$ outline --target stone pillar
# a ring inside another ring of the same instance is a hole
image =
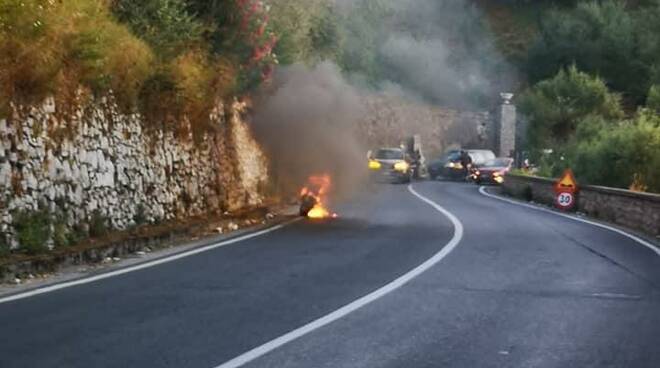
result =
[[[513,157],[516,146],[516,127],[517,113],[516,106],[510,103],[514,95],[510,93],[502,93],[501,95],[503,102],[501,106],[500,120],[498,135],[499,136],[497,149],[499,149],[497,153],[499,157]]]

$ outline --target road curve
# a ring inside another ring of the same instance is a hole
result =
[[[660,363],[657,341],[660,336],[660,258],[651,250],[620,234],[569,219],[481,196],[474,186],[452,183],[423,183],[416,186],[417,190],[454,213],[465,226],[465,234],[461,246],[441,263],[399,291],[328,327],[295,342],[256,361],[247,367],[601,367],[657,367]]]
[[[153,267],[0,305],[0,340],[2,344],[0,367],[212,367],[329,313],[381,287],[429,259],[451,240],[454,229],[450,221],[426,204],[412,196],[404,186],[378,185],[356,200],[340,208],[341,218],[335,221],[321,222],[303,221],[264,236]]]
[[[464,226],[464,236],[459,246],[443,260],[401,288],[356,311],[250,362],[247,367],[655,367],[660,363],[660,351],[656,348],[660,333],[660,256],[620,234],[546,213],[481,196],[476,187],[462,184],[429,182],[415,184],[415,190],[453,213]],[[387,284],[433,257],[450,241],[455,230],[451,222],[432,207],[411,195],[404,186],[379,185],[341,209],[342,219],[324,223],[300,222],[274,233],[155,267],[0,305],[0,367],[214,367],[319,318]]]

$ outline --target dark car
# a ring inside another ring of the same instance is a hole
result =
[[[428,169],[429,177],[434,180],[444,176],[446,172],[446,166],[448,166],[450,162],[460,162],[460,150],[451,150],[446,152],[443,156],[433,161],[427,165]]]
[[[452,179],[465,179],[466,174],[466,170],[461,162],[461,150],[449,150],[442,157],[428,165],[428,171],[431,179],[443,178]],[[471,159],[473,165],[476,166],[482,165],[496,157],[494,153],[490,150],[471,149],[466,150]]]
[[[381,181],[407,183],[411,181],[413,173],[413,169],[403,149],[397,148],[382,148],[377,150],[375,154],[370,154],[368,165],[371,177],[374,181]]]
[[[473,174],[473,180],[478,184],[484,183],[497,184],[502,184],[504,181],[504,176],[510,171],[513,166],[514,160],[511,158],[497,158],[487,162],[484,164],[477,167]]]

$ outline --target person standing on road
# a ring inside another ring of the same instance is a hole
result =
[[[470,172],[470,170],[472,163],[472,159],[468,152],[464,150],[461,150],[460,155],[460,160],[464,174],[464,177],[467,181],[467,178]]]

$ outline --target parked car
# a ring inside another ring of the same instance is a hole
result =
[[[455,179],[465,179],[467,171],[466,170],[461,162],[461,150],[451,150],[446,152],[443,156],[438,159],[431,162],[428,166],[429,175],[433,180],[440,178]],[[467,152],[471,159],[473,166],[480,166],[491,160],[495,159],[496,155],[491,150],[472,149],[468,149]]]
[[[410,159],[401,148],[382,148],[377,150],[375,154],[369,154],[368,168],[369,168],[371,179],[377,181],[381,181],[407,183],[412,180],[413,172],[413,165],[411,165]]]
[[[497,158],[492,160],[491,160],[482,165],[476,166],[472,176],[473,181],[478,184],[486,183],[495,184],[502,184],[504,181],[504,175],[512,169],[514,161],[512,158]]]

